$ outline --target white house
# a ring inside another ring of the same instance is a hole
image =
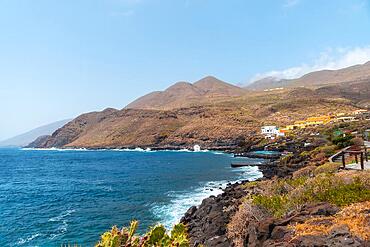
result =
[[[282,132],[280,132],[279,128],[276,126],[264,126],[262,127],[261,128],[261,132],[266,138],[270,138],[273,139],[278,136],[284,136],[284,133]]]
[[[198,145],[194,145],[193,150],[196,152],[200,152],[201,151],[201,147]]]

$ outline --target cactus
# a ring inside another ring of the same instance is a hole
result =
[[[148,232],[142,236],[135,235],[138,225],[138,221],[132,221],[129,227],[124,227],[120,229],[114,225],[111,230],[103,234],[100,241],[95,247],[176,247],[188,247],[189,245],[186,226],[182,224],[175,225],[169,235],[166,231],[166,228],[160,224],[150,228]]]

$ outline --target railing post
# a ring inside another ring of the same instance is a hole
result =
[[[368,161],[368,157],[367,148],[365,144],[365,159],[367,163]]]
[[[362,151],[360,155],[361,163],[361,170],[364,170],[364,160],[363,153]]]
[[[358,163],[358,157],[356,153],[355,155],[355,161],[357,165]]]
[[[342,152],[342,161],[343,167],[345,170],[345,154],[346,153]]]

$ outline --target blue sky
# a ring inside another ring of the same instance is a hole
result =
[[[0,0],[0,99],[1,105],[0,140],[47,123],[76,116],[82,113],[110,107],[121,108],[134,99],[153,90],[162,90],[176,81],[194,81],[206,75],[213,75],[234,84],[245,84],[251,80],[270,75],[285,77],[296,77],[315,69],[341,67],[370,60],[369,1],[359,0],[274,0],[268,1],[222,0],[7,0]]]

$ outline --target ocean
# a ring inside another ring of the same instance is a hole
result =
[[[161,223],[169,227],[178,221],[190,206],[199,205],[204,198],[221,193],[221,189],[225,187],[227,183],[247,179],[253,180],[262,176],[257,167],[230,168],[232,155],[216,152],[163,151],[123,150],[44,150],[0,149],[0,246],[59,246],[64,243],[75,243],[85,246],[92,246],[99,240],[99,236],[114,225],[127,225],[133,218],[140,221],[139,232],[143,232],[156,223]],[[255,158],[249,161],[256,162]]]

